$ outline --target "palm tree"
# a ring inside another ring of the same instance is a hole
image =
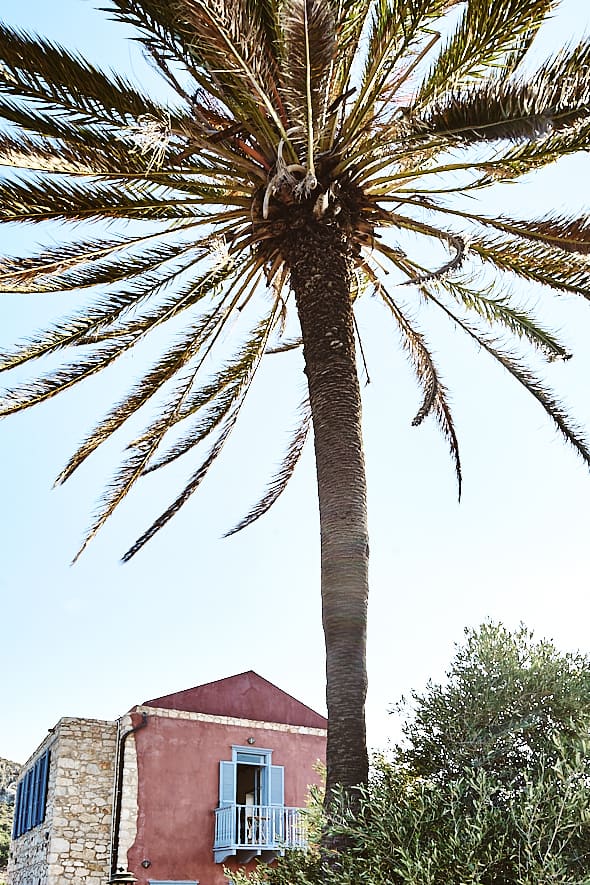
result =
[[[472,197],[499,182],[512,180],[590,146],[590,41],[584,41],[532,70],[528,62],[535,33],[555,4],[547,0],[108,0],[114,18],[134,28],[167,89],[160,100],[53,43],[3,26],[0,33],[1,164],[13,168],[0,183],[0,219],[5,222],[89,222],[59,229],[64,240],[31,256],[2,260],[2,287],[6,292],[41,293],[89,289],[96,299],[88,306],[0,356],[4,372],[67,349],[70,361],[28,383],[16,382],[3,399],[2,414],[14,413],[48,399],[106,368],[165,323],[175,332],[159,359],[99,422],[58,477],[66,481],[85,459],[149,401],[159,404],[105,493],[82,550],[140,478],[192,452],[198,463],[182,492],[124,555],[127,561],[186,503],[224,447],[264,356],[302,346],[309,394],[281,467],[261,499],[234,530],[242,529],[267,511],[288,484],[312,423],[320,510],[323,619],[327,655],[328,797],[337,783],[350,790],[368,779],[364,718],[368,546],[355,304],[367,292],[383,299],[424,392],[413,424],[433,414],[448,442],[460,487],[461,473],[457,440],[446,392],[426,340],[405,301],[414,297],[433,306],[527,389],[586,463],[590,450],[564,410],[523,358],[528,349],[549,361],[570,356],[558,336],[512,299],[506,284],[515,278],[539,283],[545,292],[590,295],[590,219],[551,212],[534,219],[480,213]],[[427,243],[433,262],[425,264],[419,242]]]

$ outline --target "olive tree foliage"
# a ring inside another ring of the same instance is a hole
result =
[[[0,874],[7,865],[8,861],[12,823],[12,815],[13,811],[12,807],[5,803],[0,802]],[[2,885],[2,881],[0,879],[0,885]]]
[[[567,740],[585,735],[590,714],[590,668],[586,656],[560,653],[550,641],[538,641],[524,626],[512,634],[502,626],[488,623],[475,630],[466,630],[464,645],[458,648],[444,684],[428,683],[424,694],[413,694],[414,716],[403,726],[407,744],[403,757],[416,774],[447,782],[467,772],[474,773],[483,770],[503,784],[512,785],[522,779],[523,773],[536,767],[556,763],[561,751],[556,739]]]
[[[328,864],[319,843],[321,826],[315,801],[310,812],[311,849],[306,853],[291,853],[274,867],[259,866],[253,878],[256,885],[418,885],[590,885],[590,743],[589,734],[590,660],[580,655],[560,654],[550,642],[536,640],[524,627],[512,634],[501,626],[488,624],[466,634],[465,644],[458,649],[444,684],[429,683],[423,694],[413,694],[414,710],[404,727],[405,741],[389,755],[374,758],[372,775],[356,818],[344,810],[327,825],[349,845],[334,864]],[[247,878],[231,875],[236,885],[246,885]]]

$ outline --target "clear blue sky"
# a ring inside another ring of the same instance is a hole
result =
[[[156,477],[132,495],[74,567],[69,566],[105,482],[116,465],[126,434],[108,444],[63,488],[51,490],[52,483],[77,443],[134,376],[139,357],[129,356],[111,374],[38,409],[3,422],[0,431],[1,653],[3,688],[0,717],[0,756],[23,762],[61,715],[114,718],[142,700],[252,668],[321,712],[324,694],[323,642],[320,625],[318,521],[311,445],[286,495],[264,519],[236,537],[221,538],[259,494],[279,457],[304,382],[299,358],[272,361],[257,384],[245,420],[201,492],[128,566],[119,565],[119,557],[179,487],[179,473]],[[367,299],[359,316],[372,381],[364,396],[372,561],[369,646],[369,737],[373,746],[383,746],[395,729],[386,709],[402,695],[442,675],[464,628],[492,617],[514,627],[521,621],[566,649],[588,650],[588,522],[590,475],[573,451],[563,444],[538,406],[502,370],[426,313],[418,320],[433,330],[431,341],[452,398],[464,465],[464,498],[459,506],[447,447],[432,423],[410,427],[420,397],[394,332],[377,302]],[[149,88],[153,80],[136,49],[120,38],[125,29],[105,21],[87,0],[3,0],[1,18],[43,32],[105,65],[121,65]],[[559,329],[576,356],[567,363],[550,365],[545,374],[583,425],[590,429],[590,303],[563,296],[556,302],[541,289],[518,284],[521,296]],[[496,208],[511,205],[518,214],[564,208],[587,209],[590,161],[583,156],[496,196]],[[0,346],[46,323],[61,312],[60,296],[0,297]],[[553,49],[590,30],[590,7],[585,0],[565,0],[540,41]],[[0,252],[15,250],[18,242],[37,234],[1,229]]]

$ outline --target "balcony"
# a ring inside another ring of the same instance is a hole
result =
[[[216,863],[222,863],[231,855],[243,864],[256,857],[265,862],[270,862],[290,849],[305,849],[307,844],[304,809],[282,806],[256,805],[229,805],[215,810],[215,826],[214,859]]]

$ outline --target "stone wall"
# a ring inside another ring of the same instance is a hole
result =
[[[63,718],[23,768],[24,772],[48,746],[51,750],[47,803],[45,821],[15,841],[12,846],[8,874],[9,885],[63,885],[83,882],[87,885],[103,885],[108,875],[117,732],[117,723],[96,720]]]

